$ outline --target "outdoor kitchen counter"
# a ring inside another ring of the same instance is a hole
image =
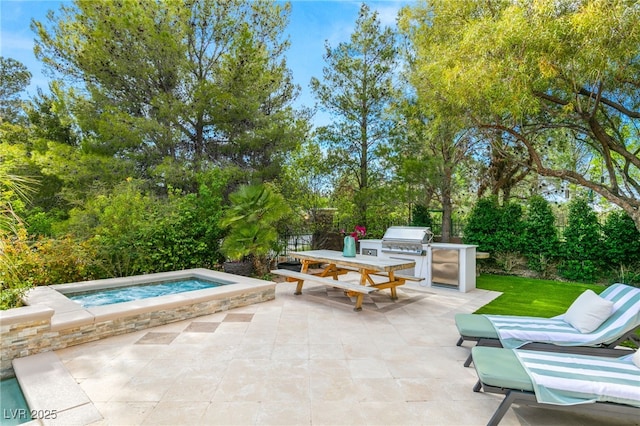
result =
[[[302,260],[302,265],[300,273],[277,270],[272,272],[281,275],[286,276],[288,281],[294,281],[298,282],[295,294],[300,295],[304,280],[330,286],[334,285],[345,289],[348,295],[357,297],[356,310],[361,310],[362,296],[372,291],[389,288],[391,292],[391,299],[397,299],[396,287],[405,283],[405,277],[395,275],[395,271],[414,268],[415,264],[414,260],[373,258],[369,256],[357,255],[353,257],[344,257],[341,251],[323,250],[314,250],[299,252],[290,252],[288,256]],[[360,274],[360,286],[342,281],[338,281],[338,276],[356,269]],[[308,273],[310,265],[316,265],[323,264],[321,272],[313,274]],[[374,282],[372,275],[383,275],[389,279],[384,282]],[[330,276],[334,279],[326,279]]]
[[[416,264],[415,270],[409,274],[423,279],[421,285],[430,287],[434,285],[456,288],[461,292],[468,292],[476,289],[476,271],[477,245],[442,243],[420,244],[418,248],[410,246],[410,250],[401,251],[408,246],[400,244],[397,248],[393,246],[393,242],[386,245],[384,239],[361,239],[359,242],[361,255],[379,260],[392,258],[399,259],[414,260]]]

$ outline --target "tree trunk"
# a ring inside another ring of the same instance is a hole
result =
[[[442,195],[441,200],[443,212],[442,218],[441,241],[444,242],[450,242],[451,238],[452,212],[451,187],[452,177],[452,170],[446,167],[443,174],[442,191]]]

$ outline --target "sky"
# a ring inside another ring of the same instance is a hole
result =
[[[325,64],[322,57],[325,51],[325,40],[333,47],[348,40],[353,31],[362,1],[338,0],[293,0],[290,21],[287,31],[290,37],[291,45],[287,55],[287,62],[292,72],[295,83],[301,87],[301,94],[293,106],[300,107],[313,107],[316,101],[309,88],[309,83],[312,77],[321,78]],[[38,87],[47,92],[49,78],[43,74],[43,67],[33,54],[34,34],[30,27],[31,19],[45,22],[48,10],[58,10],[63,0],[0,0],[0,55],[20,61],[33,73],[31,83],[26,92],[31,96],[36,95]],[[414,3],[410,0],[367,0],[366,3],[379,14],[379,18],[383,26],[395,26],[397,14],[402,6]],[[313,121],[316,126],[328,124],[332,117],[318,110]]]

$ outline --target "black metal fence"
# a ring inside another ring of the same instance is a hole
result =
[[[303,233],[292,235],[281,235],[279,245],[281,249],[279,254],[280,260],[293,260],[288,255],[289,252],[308,250],[312,249],[313,245],[313,234],[310,232],[301,232]]]

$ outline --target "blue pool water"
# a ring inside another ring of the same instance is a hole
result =
[[[22,392],[18,382],[16,378],[11,378],[0,381],[0,405],[1,409],[0,416],[0,425],[18,425],[32,420],[30,411]]]
[[[215,282],[196,279],[189,279],[191,280],[176,281],[143,285],[138,285],[109,289],[105,289],[82,293],[65,294],[68,298],[79,303],[84,307],[89,307],[100,306],[142,299],[197,290],[208,288],[216,287],[227,284],[233,284],[230,282]]]

